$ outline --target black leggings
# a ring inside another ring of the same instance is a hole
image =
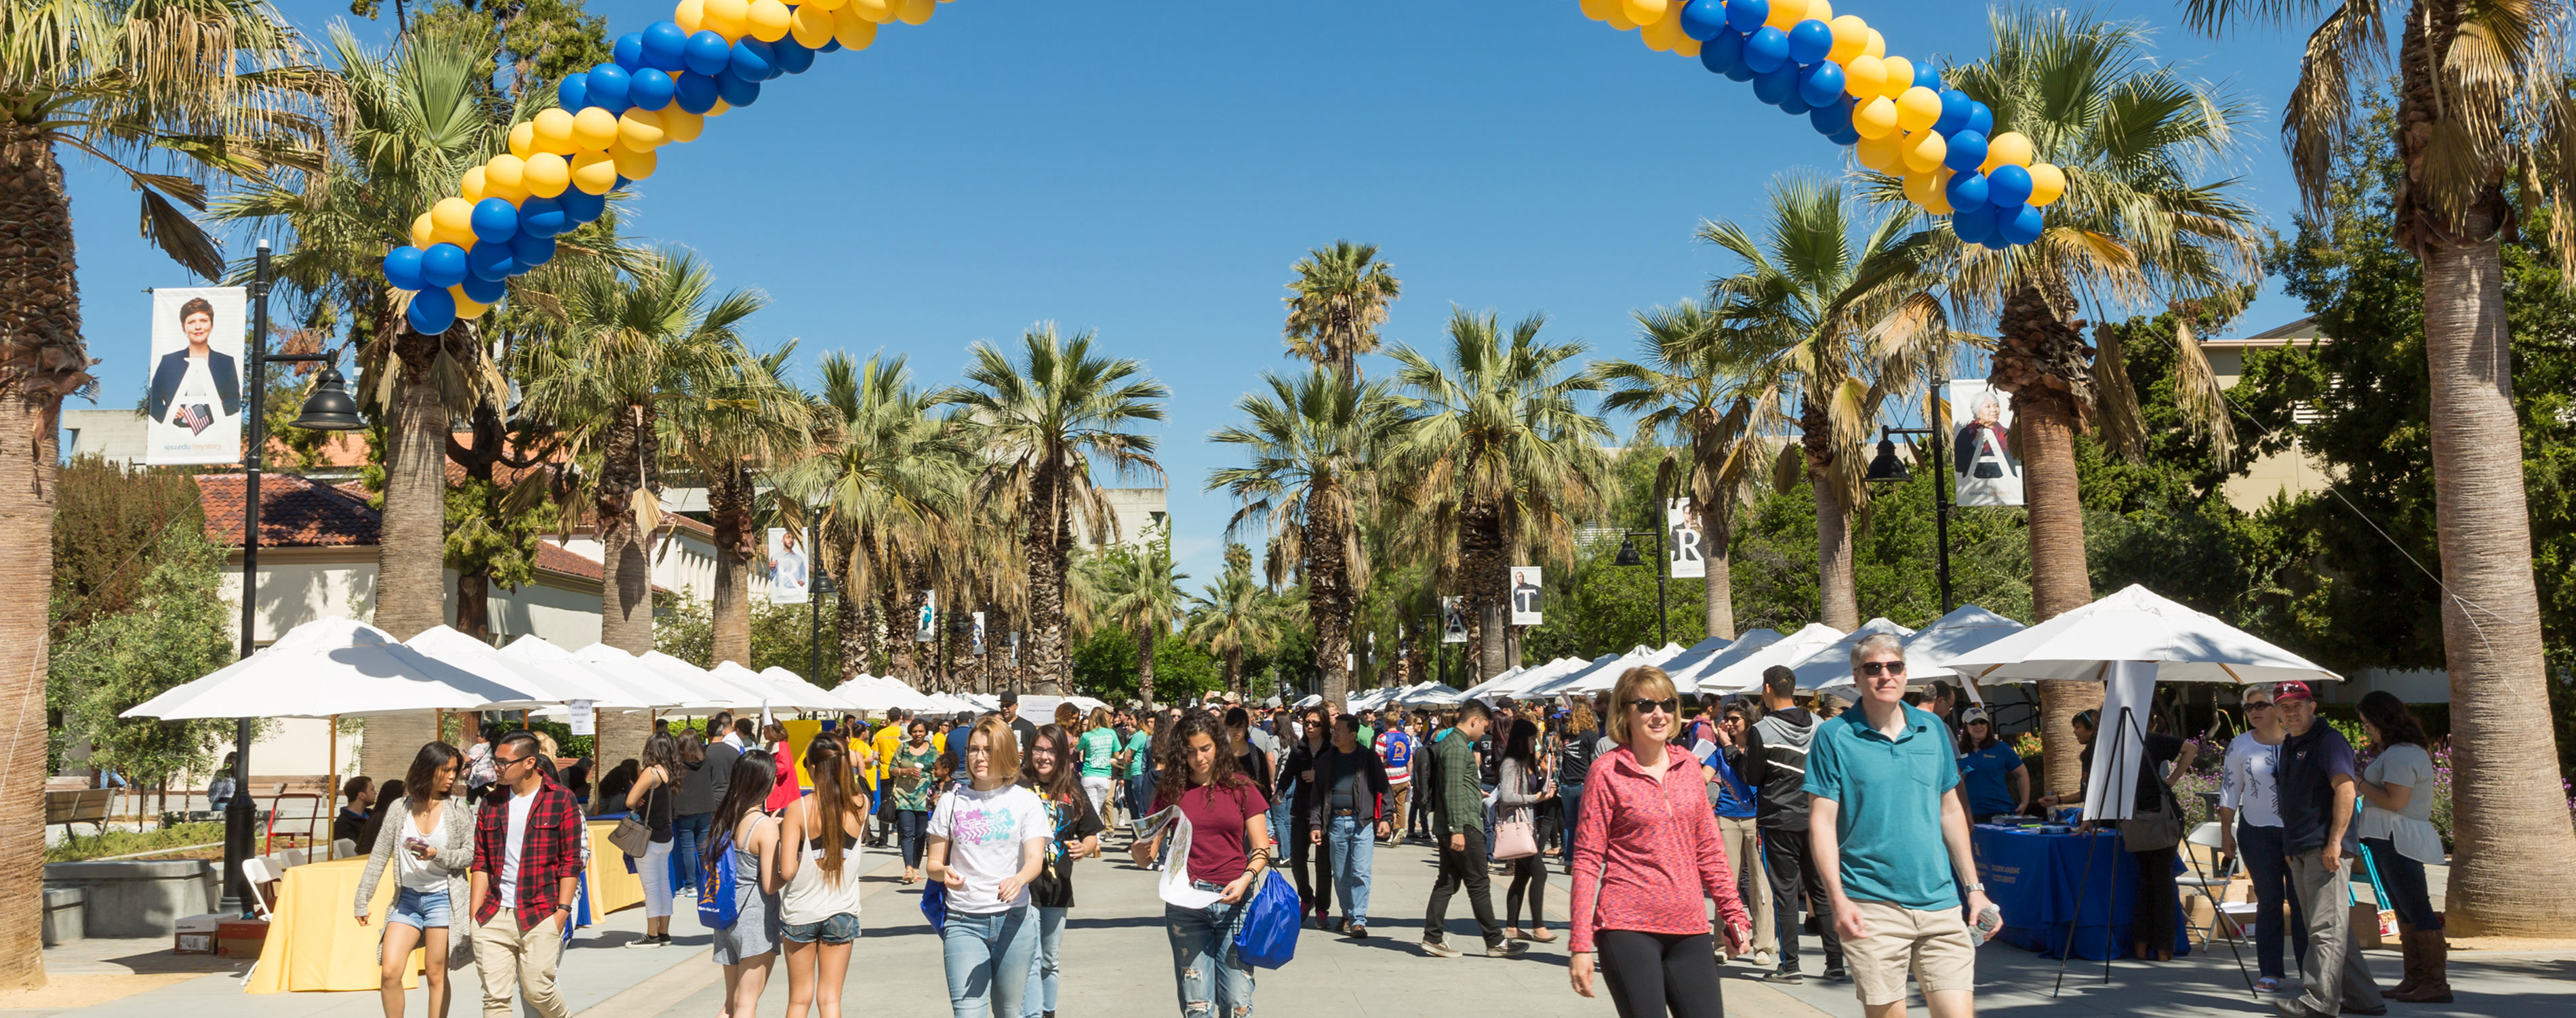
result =
[[[1721,982],[1711,933],[1674,934],[1602,929],[1595,938],[1600,972],[1620,1018],[1644,1018],[1667,1015],[1677,1018],[1722,1018]]]
[[[1545,866],[1541,856],[1535,855],[1508,862],[1513,878],[1507,889],[1505,904],[1508,926],[1519,926],[1520,911],[1525,897],[1531,918],[1530,928],[1536,929],[1544,927],[1543,897],[1546,885]]]
[[[2133,910],[2133,944],[2144,944],[2152,952],[2173,950],[2176,936],[2176,921],[2179,908],[2178,890],[2173,869],[2178,857],[2176,847],[2170,847],[2130,853],[2137,867],[2136,895]]]

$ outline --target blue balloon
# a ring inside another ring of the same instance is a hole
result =
[[[566,217],[573,225],[586,224],[594,221],[604,215],[606,200],[604,195],[592,195],[577,188],[567,188],[565,192],[557,198]]]
[[[685,52],[689,34],[674,22],[666,20],[655,22],[642,32],[640,41],[644,66],[674,74],[687,68]]]
[[[669,74],[659,69],[648,67],[633,72],[628,87],[629,99],[636,108],[648,110],[659,110],[671,103],[676,83]]]
[[[1830,26],[1821,21],[1809,19],[1797,23],[1787,32],[1790,58],[1801,65],[1815,64],[1823,60],[1832,48],[1834,40]]]
[[[1963,129],[1974,132],[1982,136],[1990,136],[1994,131],[1994,119],[1992,111],[1986,104],[1972,100],[1969,120]]]
[[[1769,0],[1733,0],[1725,5],[1726,22],[1737,32],[1749,35],[1764,25],[1769,13]]]
[[[1950,169],[1963,173],[1976,171],[1985,160],[1988,148],[1988,139],[1981,133],[1964,128],[1948,138],[1944,164]]]
[[[718,78],[691,71],[682,73],[675,81],[674,103],[687,112],[703,115],[712,109],[720,97]]]
[[[1847,146],[1856,144],[1860,139],[1855,128],[1846,128],[1833,134],[1827,136],[1827,140],[1835,144]]]
[[[1997,223],[1997,235],[2009,245],[2022,245],[2032,243],[2040,237],[2045,225],[2042,210],[2023,204],[1999,207],[1994,212]]]
[[[1938,71],[1927,61],[1914,64],[1914,85],[1938,92],[1942,91],[1944,86]]]
[[[701,30],[688,38],[684,48],[684,58],[686,69],[699,75],[712,76],[723,72],[729,65],[732,45],[721,34],[708,30]]]
[[[549,237],[538,237],[524,233],[512,241],[513,257],[523,272],[550,261],[555,252],[555,241]]]
[[[616,64],[604,64],[595,65],[588,73],[587,93],[591,104],[608,109],[612,113],[621,113],[632,104],[629,95],[630,74]]]
[[[1947,137],[1951,136],[1964,129],[1969,117],[1973,101],[1962,91],[1952,89],[1940,91],[1942,111],[1932,130]]]
[[[1726,5],[1720,0],[1691,0],[1683,8],[1680,14],[1681,25],[1686,35],[1695,40],[1705,42],[1728,27]]]
[[[514,273],[516,265],[510,242],[477,242],[467,253],[469,271],[473,276],[488,280],[502,280]]]
[[[1982,206],[1975,209],[1955,212],[1950,219],[1954,234],[1964,243],[1972,244],[1981,242],[1994,233],[1996,225],[1992,210]]]
[[[1808,115],[1811,124],[1818,133],[1829,137],[1851,129],[1851,113],[1855,105],[1848,96],[1815,106]]]
[[[716,78],[720,96],[729,106],[740,107],[752,105],[758,99],[761,89],[760,82],[743,78],[729,72]]]
[[[420,274],[422,251],[416,247],[405,245],[394,248],[388,252],[383,263],[383,274],[389,285],[399,290],[417,290],[422,288]]]
[[[621,174],[616,175],[614,184],[611,190],[612,192],[623,190],[631,184],[633,180]]]
[[[1748,34],[1742,53],[1743,63],[1757,74],[1767,74],[1789,62],[1788,40],[1786,35],[1776,28],[1764,26]]]
[[[470,277],[459,285],[466,297],[478,303],[487,305],[497,302],[505,296],[507,288],[506,282],[486,280],[476,277]]]
[[[522,202],[519,208],[520,237],[551,238],[571,228],[572,224],[558,198],[532,196]]]
[[[413,296],[405,318],[416,333],[434,335],[445,332],[456,320],[454,298],[445,288],[441,287],[421,291]]]
[[[1829,61],[1818,61],[1803,71],[1800,80],[1800,96],[1812,107],[1828,106],[1844,95],[1846,80],[1842,67]]]
[[[436,290],[461,282],[469,273],[467,251],[451,243],[437,243],[423,251],[420,263],[420,279],[426,290]]]
[[[588,75],[584,72],[574,72],[565,76],[558,84],[558,97],[559,105],[568,111],[577,111],[588,104],[587,93]]]
[[[518,233],[518,211],[508,200],[496,197],[484,198],[473,206],[470,218],[472,231],[478,239],[488,242],[506,241]]]
[[[769,44],[775,53],[777,68],[787,74],[802,74],[813,65],[815,51],[795,41],[791,35]]]
[[[2020,205],[2026,201],[2032,190],[2032,179],[2027,169],[2020,166],[2005,164],[1996,167],[1988,176],[1989,202],[2000,207],[2008,207]]]
[[[1724,29],[1702,44],[1700,59],[1704,67],[1712,73],[1727,74],[1741,62],[1744,36],[1729,29]]]
[[[616,39],[612,47],[612,59],[617,66],[630,72],[645,67],[642,32],[624,34]]]
[[[1724,73],[1725,77],[1732,81],[1739,82],[1751,82],[1758,74],[1740,56],[1735,64]]]
[[[1962,212],[1971,212],[1988,207],[1989,186],[1983,175],[1972,171],[1961,171],[1954,175],[1945,190],[1946,198],[1953,209]]]
[[[732,47],[730,56],[729,73],[745,81],[757,83],[768,80],[777,74],[775,51],[767,44],[747,36],[736,41]]]
[[[1799,116],[1804,116],[1812,111],[1813,106],[1793,87],[1785,98],[1775,105],[1784,113]]]
[[[836,52],[843,48],[837,38],[828,39],[824,45],[816,50],[817,53],[829,53]]]
[[[1759,74],[1752,80],[1755,97],[1766,104],[1777,106],[1796,95],[1798,83],[1798,67],[1784,62],[1770,71]]]

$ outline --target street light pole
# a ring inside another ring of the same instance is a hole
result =
[[[1669,560],[1665,542],[1667,529],[1660,526],[1650,532],[1655,540],[1656,562],[1658,646],[1670,644],[1667,593]],[[1614,564],[1620,566],[1638,566],[1644,564],[1637,553],[1633,537],[1649,535],[1647,531],[1628,531],[1622,533],[1622,546]],[[1659,476],[1656,484],[1654,505],[1651,511],[1655,513],[1664,512],[1667,503],[1663,477]]]
[[[1946,615],[1956,607],[1953,593],[1947,523],[1954,508],[1949,500],[1945,451],[1951,437],[1943,433],[1939,388],[1946,383],[1937,364],[1933,370],[1927,395],[1927,428],[1882,428],[1882,437],[1876,455],[1865,471],[1864,480],[1869,483],[1891,483],[1911,480],[1910,470],[1896,457],[1892,436],[1898,434],[1925,436],[1931,446],[1934,471],[1936,522],[1936,578],[1942,613]]]

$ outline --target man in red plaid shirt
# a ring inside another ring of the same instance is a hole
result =
[[[515,731],[503,736],[492,752],[498,781],[478,811],[470,884],[474,929],[472,944],[484,986],[484,1018],[511,1018],[513,979],[529,1004],[546,1018],[568,1018],[569,1013],[556,988],[556,974],[583,857],[579,841],[587,832],[576,802],[567,790],[549,780],[535,759],[541,748],[532,732]]]

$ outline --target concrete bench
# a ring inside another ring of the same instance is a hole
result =
[[[86,822],[95,824],[101,834],[104,830],[114,789],[84,789],[80,790],[48,790],[45,794],[45,825],[63,824],[68,835],[69,825]]]

